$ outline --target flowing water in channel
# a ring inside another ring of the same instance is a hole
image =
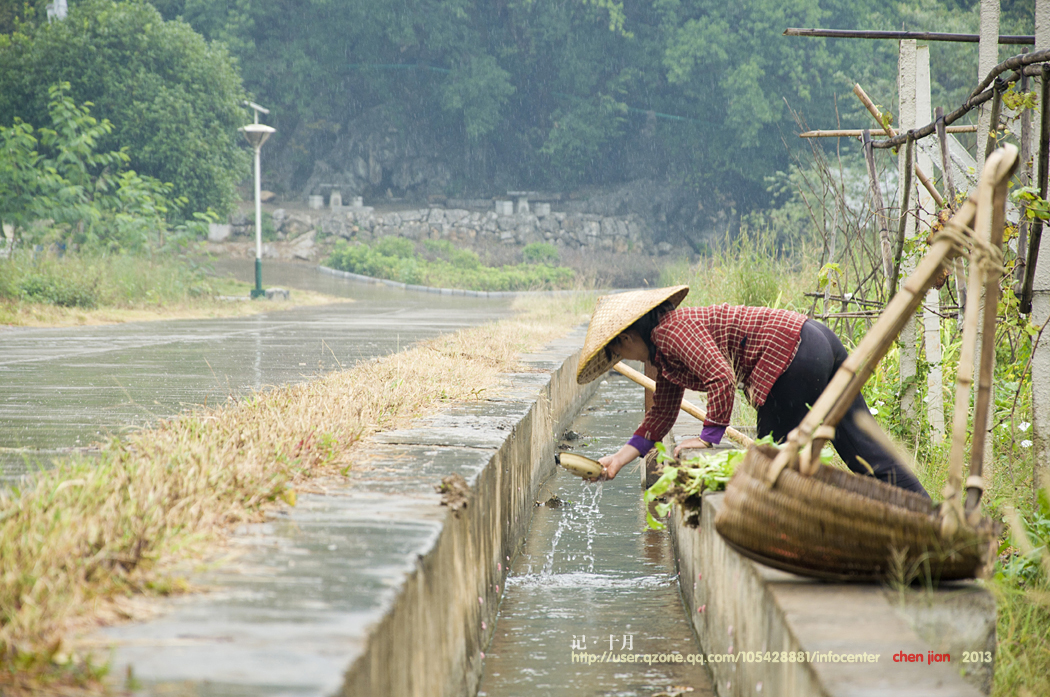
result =
[[[668,532],[647,530],[638,462],[623,469],[614,481],[590,485],[561,469],[541,487],[542,500],[557,496],[562,506],[536,508],[527,541],[513,562],[491,642],[486,655],[479,697],[653,696],[662,693],[701,697],[714,694],[704,668],[684,661],[700,651],[681,602]],[[596,458],[619,449],[642,418],[642,391],[634,384],[616,375],[603,384],[570,428],[581,435],[573,444],[575,452]],[[644,662],[644,656],[667,659],[667,654],[682,654],[683,663]],[[641,656],[634,662],[612,662],[611,656]]]

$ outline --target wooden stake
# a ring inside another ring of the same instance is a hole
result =
[[[1047,195],[1048,177],[1048,163],[1047,159],[1050,154],[1050,66],[1043,65],[1041,79],[1041,124],[1037,165],[1037,176],[1040,198],[1045,199]],[[1042,220],[1036,219],[1032,227],[1026,258],[1025,274],[1019,306],[1020,313],[1029,314],[1032,309],[1034,274],[1038,258],[1043,226]]]
[[[1002,101],[1002,92],[1006,89],[1006,85],[1000,79],[996,79],[990,115],[989,127],[985,151],[985,159],[987,159],[996,148],[998,143],[997,138]]]
[[[1029,186],[1031,181],[1031,109],[1024,109],[1021,115],[1021,167],[1020,180],[1021,186]],[[1029,225],[1028,220],[1022,208],[1018,229],[1017,256],[1014,269],[1015,291],[1016,295],[1020,298],[1025,271]],[[1022,75],[1020,89],[1022,93],[1027,93],[1029,89],[1029,79],[1028,75]],[[1027,54],[1029,48],[1025,47],[1022,51]]]
[[[947,133],[956,132],[960,132],[944,126],[944,119],[943,108],[938,106],[935,111],[935,115],[937,124],[937,134],[941,150],[942,168],[945,183],[949,201],[949,206],[954,212],[954,205],[956,194],[953,179],[949,146],[947,139]],[[976,131],[976,126],[970,126],[971,132]]]
[[[883,268],[887,289],[893,272],[893,253],[881,190],[877,175],[869,130],[863,130],[864,152],[868,170],[876,216],[879,226],[883,260]]]
[[[890,298],[896,293],[900,271],[907,221],[910,203],[911,179],[913,156],[914,141],[910,139],[906,143],[905,157],[906,161],[904,169],[903,195],[901,204],[897,235],[896,246],[894,252],[894,264],[888,287]]]
[[[882,114],[859,85],[855,83],[854,92],[879,124],[887,135],[892,138],[897,135],[896,131],[891,127],[883,123]],[[923,185],[931,195],[938,207],[944,207],[945,203],[943,198],[923,171],[917,165],[913,165],[915,174]]]
[[[942,164],[942,170],[948,196],[950,209],[954,211],[955,209],[957,195],[953,180],[952,165],[947,134],[951,129],[945,127],[943,108],[938,106],[935,111],[938,141],[940,145]],[[953,264],[957,297],[959,306],[958,317],[957,321],[961,327],[964,320],[964,310],[966,303],[966,278],[963,257],[958,257]],[[977,127],[972,127],[975,131]]]

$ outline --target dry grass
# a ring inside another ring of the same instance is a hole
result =
[[[91,687],[98,674],[85,659],[71,654],[62,639],[72,627],[127,614],[125,598],[141,595],[180,592],[186,584],[171,574],[173,563],[198,558],[237,522],[260,519],[267,507],[294,504],[296,489],[315,476],[349,471],[357,444],[376,431],[394,428],[453,401],[469,398],[497,384],[499,374],[515,368],[519,353],[538,348],[587,318],[588,300],[561,298],[525,301],[517,318],[440,337],[405,351],[299,385],[255,393],[242,402],[221,408],[194,412],[133,435],[103,443],[99,458],[73,458],[34,478],[23,490],[5,493],[0,500],[0,557],[5,561],[0,576],[0,693],[13,694],[74,683]]]
[[[246,316],[277,310],[353,301],[348,298],[339,298],[311,291],[292,289],[289,302],[247,301],[251,285],[229,279],[229,296],[243,296],[244,301],[203,297],[182,302],[142,303],[125,306],[112,306],[90,309],[63,307],[42,303],[33,303],[0,298],[0,325],[31,327],[87,326],[161,320],[226,318]]]

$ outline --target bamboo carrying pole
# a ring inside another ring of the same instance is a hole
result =
[[[984,314],[981,338],[979,378],[974,414],[969,474],[966,484],[967,494],[965,511],[969,513],[974,510],[984,490],[984,485],[982,480],[986,439],[988,435],[988,425],[992,396],[992,384],[994,377],[996,326],[1000,288],[999,280],[1003,269],[999,265],[997,259],[992,258],[985,261],[984,278]],[[989,246],[1001,254],[1005,222],[1005,208],[1007,197],[1007,181],[996,180],[992,195],[990,221],[983,223],[986,217],[982,211],[980,223],[990,225]],[[979,198],[979,207],[985,202]],[[971,262],[971,266],[981,266],[977,263]]]
[[[952,440],[949,458],[949,490],[959,492],[962,486],[962,470],[968,433],[967,426],[971,393],[973,381],[978,323],[979,302],[972,302],[967,304],[964,315],[962,340],[956,382],[956,389],[952,431]],[[971,261],[970,273],[968,281],[968,295],[973,298],[980,298],[983,275],[978,267]],[[976,233],[979,239],[987,239],[988,230],[977,223]],[[983,193],[979,189],[978,198]]]
[[[655,392],[656,382],[621,362],[614,364],[613,369],[650,391]],[[731,439],[745,447],[752,445],[754,441],[738,430],[728,427],[725,434]],[[683,398],[681,406],[681,410],[702,421],[706,419],[706,414],[699,408]]]
[[[896,137],[897,133],[893,128],[883,123],[883,118],[882,114],[864,91],[859,84],[855,84],[853,91],[890,138]],[[938,207],[943,207],[945,203],[943,198],[926,175],[916,163],[913,166],[915,174],[923,185],[931,195]]]
[[[767,485],[773,486],[784,468],[798,459],[802,474],[811,474],[819,463],[819,452],[829,434],[828,430],[838,424],[872,372],[921,303],[925,293],[940,273],[942,266],[961,252],[948,234],[935,239],[929,251],[898,293],[894,295],[883,314],[841,366],[801,423],[789,436],[787,446],[781,449],[768,471]],[[1001,188],[1018,164],[1017,147],[1008,145],[996,151],[986,164],[981,177]],[[977,215],[977,204],[972,197],[961,206],[958,213],[945,225],[945,229],[967,237]]]
[[[988,251],[982,254],[975,250],[970,266],[969,295],[978,298],[983,284],[985,296],[977,396],[974,411],[974,421],[969,469],[970,475],[966,482],[966,514],[975,510],[983,490],[983,458],[994,368],[995,325],[999,295],[999,279],[1001,272],[997,259],[987,259]],[[962,473],[967,437],[967,417],[973,378],[974,357],[977,350],[979,303],[973,302],[966,307],[959,362],[953,424],[953,434],[949,459],[949,479],[946,495],[950,506],[959,506],[957,497],[962,491]],[[1005,206],[1008,177],[1017,163],[1001,158],[988,161],[996,170],[996,176],[982,178],[977,192],[978,214],[974,225],[976,246],[983,242],[990,249],[1001,250],[1005,220]]]

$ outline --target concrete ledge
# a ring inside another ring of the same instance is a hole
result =
[[[680,509],[675,507],[670,525],[683,598],[704,653],[724,655],[708,664],[718,695],[770,695],[857,696],[893,695],[975,697],[990,691],[992,663],[963,663],[963,651],[987,653],[994,659],[995,604],[989,593],[973,583],[959,583],[931,592],[905,590],[906,598],[875,585],[825,583],[774,570],[751,561],[729,548],[714,529],[714,516],[722,504],[723,493],[704,495],[698,528],[685,527]],[[897,653],[922,654],[923,662],[894,662]],[[927,664],[930,652],[950,654],[950,662]],[[862,656],[863,662],[835,662],[844,655]]]
[[[510,297],[526,294],[569,295],[580,292],[575,290],[525,291],[480,291],[461,289],[451,289],[409,284],[385,279],[381,279],[318,265],[319,270],[324,273],[361,283],[377,285],[384,285],[400,289],[444,295],[458,295],[487,298]]]
[[[120,681],[132,671],[143,695],[197,694],[211,697],[253,695],[390,695],[413,697],[473,694],[480,678],[481,651],[490,639],[509,564],[527,531],[540,483],[553,472],[555,438],[596,388],[596,382],[580,388],[575,381],[578,352],[584,336],[582,329],[523,359],[527,372],[502,375],[503,386],[492,397],[461,405],[405,430],[381,433],[351,469],[352,482],[318,482],[300,494],[297,506],[276,512],[266,523],[243,526],[229,543],[237,558],[192,579],[217,589],[211,593],[175,598],[158,619],[106,628],[91,643],[113,647],[111,676]],[[434,488],[445,476],[460,474],[469,488],[466,507],[453,513]]]

